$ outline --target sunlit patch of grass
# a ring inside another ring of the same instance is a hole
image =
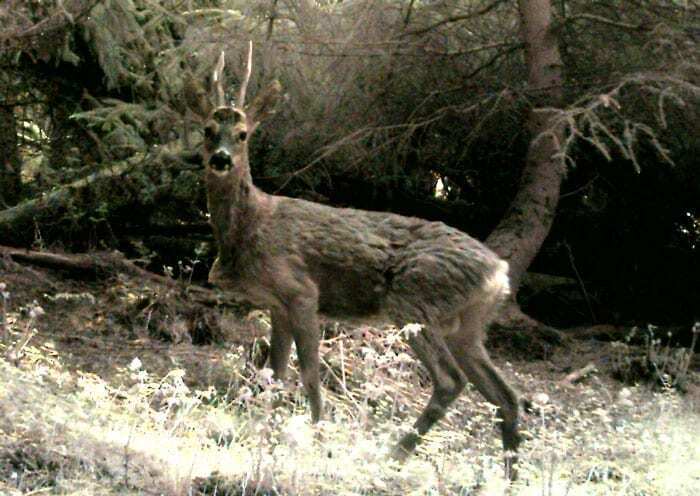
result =
[[[327,402],[333,418],[312,427],[298,388],[285,388],[269,379],[269,373],[256,373],[248,378],[249,388],[238,387],[239,395],[217,393],[207,389],[198,392],[185,386],[182,370],[174,370],[160,378],[152,376],[138,364],[124,368],[132,380],[131,385],[114,388],[95,375],[82,374],[58,384],[56,378],[65,374],[57,370],[21,370],[1,361],[0,402],[6,422],[2,423],[3,442],[0,446],[1,453],[32,445],[34,459],[49,458],[55,453],[64,453],[62,461],[50,466],[51,480],[39,480],[36,475],[44,465],[33,463],[0,466],[10,482],[15,472],[18,489],[76,490],[87,483],[104,485],[111,491],[122,493],[154,486],[168,494],[190,494],[193,488],[211,488],[212,473],[217,481],[227,481],[229,489],[261,485],[282,494],[428,494],[443,490],[457,494],[501,472],[499,454],[476,469],[464,464],[451,449],[466,442],[468,434],[451,436],[442,429],[426,440],[420,455],[401,468],[386,459],[387,449],[407,426],[389,413],[409,408],[387,401],[381,406],[351,403],[340,395],[328,394]],[[497,455],[499,447],[489,441],[490,450]],[[469,449],[473,457],[484,455]]]
[[[539,419],[533,423],[531,432],[533,437],[527,445],[524,455],[524,470],[528,472],[529,490],[521,489],[521,494],[556,495],[599,495],[618,494],[641,495],[695,495],[700,482],[700,437],[695,426],[700,418],[693,410],[693,404],[672,392],[659,393],[651,391],[646,387],[624,388],[614,395],[599,387],[579,387],[576,392],[578,396],[576,403],[562,402],[541,406]]]

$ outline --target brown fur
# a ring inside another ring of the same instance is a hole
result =
[[[409,337],[409,343],[430,373],[434,386],[433,396],[410,433],[401,440],[393,453],[400,461],[413,451],[420,438],[440,418],[470,380],[487,400],[499,407],[504,449],[516,452],[520,440],[517,429],[519,409],[517,396],[491,362],[483,345],[485,327],[508,292],[507,264],[477,240],[445,224],[391,214],[349,209],[340,209],[298,199],[269,195],[256,188],[251,179],[247,147],[250,137],[262,118],[269,114],[281,89],[276,82],[247,107],[229,107],[223,101],[203,116],[207,131],[203,149],[205,176],[211,222],[218,247],[218,256],[210,272],[210,282],[239,294],[259,306],[272,310],[271,366],[277,378],[285,377],[292,340],[296,343],[302,380],[310,401],[313,421],[319,420],[322,410],[319,381],[319,343],[318,312],[337,318],[358,317],[388,320],[399,326],[410,323],[423,324],[423,330]],[[507,457],[506,469],[511,477],[514,457]],[[224,70],[222,57],[216,70]],[[221,81],[222,74],[215,74],[214,81]]]

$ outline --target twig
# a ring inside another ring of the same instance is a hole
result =
[[[465,14],[448,17],[440,20],[424,28],[408,31],[402,34],[402,36],[409,35],[419,35],[424,34],[440,26],[473,18],[486,14],[504,2],[506,0],[495,0],[495,1],[479,10]]]
[[[413,12],[413,8],[415,1],[416,0],[410,0],[407,10],[407,11],[404,17],[404,28],[408,27],[409,24],[411,19],[411,16]]]
[[[575,383],[582,379],[587,375],[597,369],[594,363],[589,363],[582,368],[572,372],[566,376],[557,383],[560,385],[570,385]]]
[[[566,17],[565,22],[569,22],[581,20],[586,20],[608,25],[611,26],[634,31],[650,31],[649,27],[642,24],[634,24],[616,21],[603,17],[592,14],[584,13]]]
[[[597,319],[591,303],[589,296],[582,278],[575,264],[574,257],[570,246],[568,242],[564,242],[564,246],[566,247],[571,266],[574,272],[587,304],[592,321],[592,323],[596,323]]]
[[[596,174],[595,176],[580,187],[568,192],[560,194],[560,200],[564,198],[578,194],[578,193],[587,189],[598,179],[600,178],[600,174]]]
[[[270,40],[272,36],[274,27],[274,22],[277,16],[277,6],[278,0],[272,0],[269,19],[266,36],[266,41]]]
[[[6,286],[4,282],[0,282],[0,299],[2,302],[2,306],[0,312],[0,317],[2,320],[2,340],[3,344],[9,343],[9,325],[7,321],[7,314],[8,310],[7,305],[7,300],[9,297],[9,292],[6,291]]]

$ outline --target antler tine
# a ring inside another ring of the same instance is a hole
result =
[[[225,64],[225,52],[222,50],[213,74],[213,81],[215,85],[217,97],[217,106],[225,106],[225,96],[223,84],[223,72]]]
[[[252,70],[252,52],[253,48],[252,39],[249,42],[247,62],[246,71],[244,79],[242,85],[240,89],[239,96],[237,104],[240,108],[244,108],[247,86],[249,82]]]

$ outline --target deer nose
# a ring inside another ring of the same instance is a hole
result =
[[[211,157],[209,161],[210,166],[216,170],[223,171],[229,169],[232,164],[231,156],[228,151],[221,149],[215,152]]]

